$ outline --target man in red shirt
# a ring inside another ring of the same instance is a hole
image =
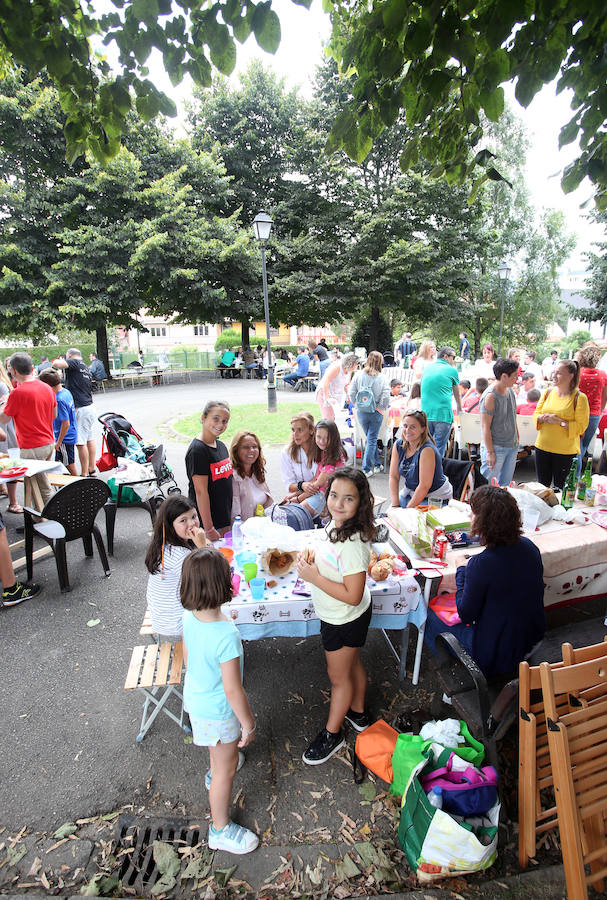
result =
[[[5,425],[12,417],[14,421],[21,458],[50,461],[54,459],[55,447],[53,428],[53,420],[56,415],[56,403],[54,391],[46,384],[39,381],[34,373],[32,358],[24,353],[14,353],[10,360],[10,366],[18,385],[8,396],[0,415],[0,423]],[[39,490],[43,505],[49,500],[53,492],[46,474],[42,473],[25,479],[25,505],[31,505],[32,499],[31,480],[35,481]],[[36,502],[36,508],[41,510],[42,506]]]

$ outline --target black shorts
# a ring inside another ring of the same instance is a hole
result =
[[[335,625],[327,623],[321,620],[321,637],[324,650],[329,652],[339,650],[344,647],[358,648],[364,646],[372,615],[372,601],[367,610],[360,616],[354,620],[341,625]]]
[[[0,515],[0,532],[5,529],[5,524],[1,512]]]
[[[55,460],[62,463],[67,467],[69,464],[73,464],[75,459],[75,444],[67,444],[62,442],[60,450],[56,450]]]

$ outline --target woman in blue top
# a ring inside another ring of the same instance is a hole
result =
[[[427,416],[422,410],[407,410],[402,425],[402,438],[396,441],[395,447],[396,451],[392,453],[389,476],[389,487],[393,507],[416,507],[423,503],[431,496],[432,500],[445,501],[451,499],[453,493],[451,484],[443,473],[441,457],[429,432]],[[404,486],[399,495],[399,483],[401,475],[404,479]]]
[[[461,623],[448,626],[429,607],[424,639],[433,652],[437,634],[448,632],[455,635],[487,677],[512,672],[545,634],[543,566],[540,551],[534,543],[521,535],[521,518],[518,506],[512,495],[502,488],[485,485],[473,492],[471,499],[471,531],[480,537],[484,551],[469,558],[462,554],[457,558],[455,603]]]

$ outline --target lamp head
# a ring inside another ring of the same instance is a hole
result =
[[[262,211],[257,214],[253,222],[253,226],[256,239],[262,244],[264,244],[268,241],[273,223],[273,219],[266,213]]]
[[[507,281],[509,278],[511,270],[507,263],[503,261],[498,268],[499,277],[501,281]]]

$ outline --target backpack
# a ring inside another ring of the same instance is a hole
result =
[[[356,393],[355,403],[358,412],[368,412],[372,413],[376,411],[376,404],[374,395],[369,383],[366,387],[361,386]]]

